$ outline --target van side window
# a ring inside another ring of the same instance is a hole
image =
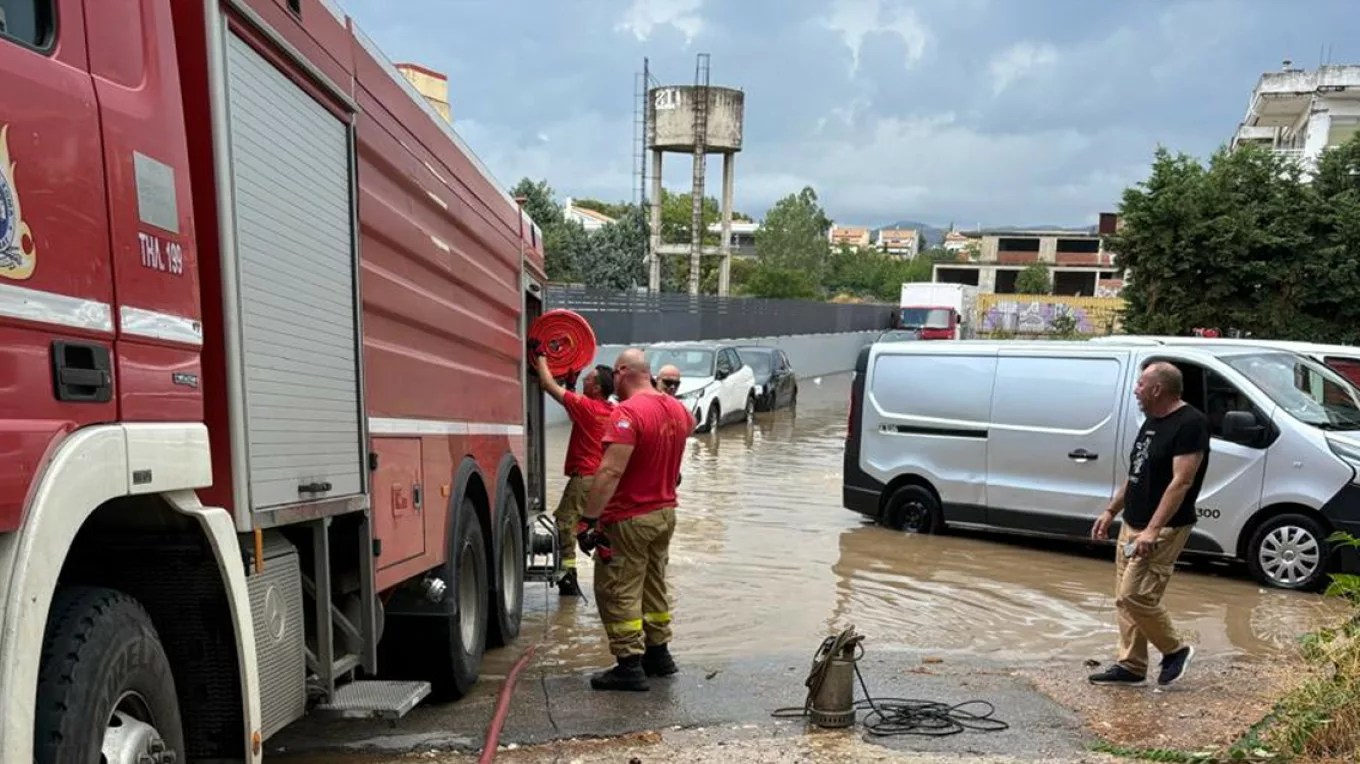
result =
[[[34,48],[43,49],[48,47],[52,41],[55,0],[0,0],[0,36]]]
[[[1223,438],[1223,422],[1227,413],[1237,411],[1253,413],[1259,421],[1264,421],[1264,416],[1238,388],[1219,374],[1211,370],[1202,370],[1204,375],[1204,384],[1200,402],[1192,401],[1186,398],[1187,402],[1197,407],[1205,414],[1209,421],[1211,437]],[[1202,371],[1196,367],[1190,367],[1198,371]]]

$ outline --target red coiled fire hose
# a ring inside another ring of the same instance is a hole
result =
[[[557,309],[546,312],[537,318],[529,328],[528,339],[538,342],[538,351],[546,356],[549,370],[554,378],[560,379],[581,371],[588,367],[594,359],[597,347],[595,335],[590,325],[583,317],[571,310]]]

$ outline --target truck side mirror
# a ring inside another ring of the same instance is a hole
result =
[[[1225,414],[1222,424],[1223,438],[1229,441],[1243,445],[1251,445],[1257,443],[1266,429],[1257,420],[1255,414],[1249,411],[1230,411]]]

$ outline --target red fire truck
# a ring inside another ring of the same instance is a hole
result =
[[[440,117],[331,0],[0,0],[0,664],[0,761],[124,764],[212,759],[257,762],[265,739],[310,711],[345,717],[399,716],[427,696],[457,698],[477,680],[484,649],[515,641],[520,627],[528,522],[542,507],[542,396],[525,367],[525,327],[540,312],[544,271],[539,231]]]

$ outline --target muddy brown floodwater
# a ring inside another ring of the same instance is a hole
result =
[[[1075,544],[1040,544],[984,535],[914,536],[873,526],[840,505],[841,467],[849,389],[849,375],[801,380],[798,410],[759,414],[755,422],[692,438],[683,466],[679,518],[670,561],[676,653],[691,662],[814,649],[825,635],[853,623],[870,649],[898,647],[1015,661],[1106,659],[1116,638],[1111,590],[1113,569],[1109,553]],[[1178,626],[1189,631],[1203,658],[1268,657],[1295,645],[1295,637],[1336,615],[1338,606],[1317,596],[1261,589],[1237,569],[1208,570],[1200,566],[1179,571],[1165,599]],[[523,639],[543,639],[537,664],[547,670],[573,671],[610,663],[590,591],[591,565],[583,559],[580,573],[590,601],[564,600],[541,584],[528,584]],[[554,507],[566,479],[559,474],[568,430],[562,426],[548,435],[549,505]],[[500,673],[514,656],[488,655],[488,673]]]

